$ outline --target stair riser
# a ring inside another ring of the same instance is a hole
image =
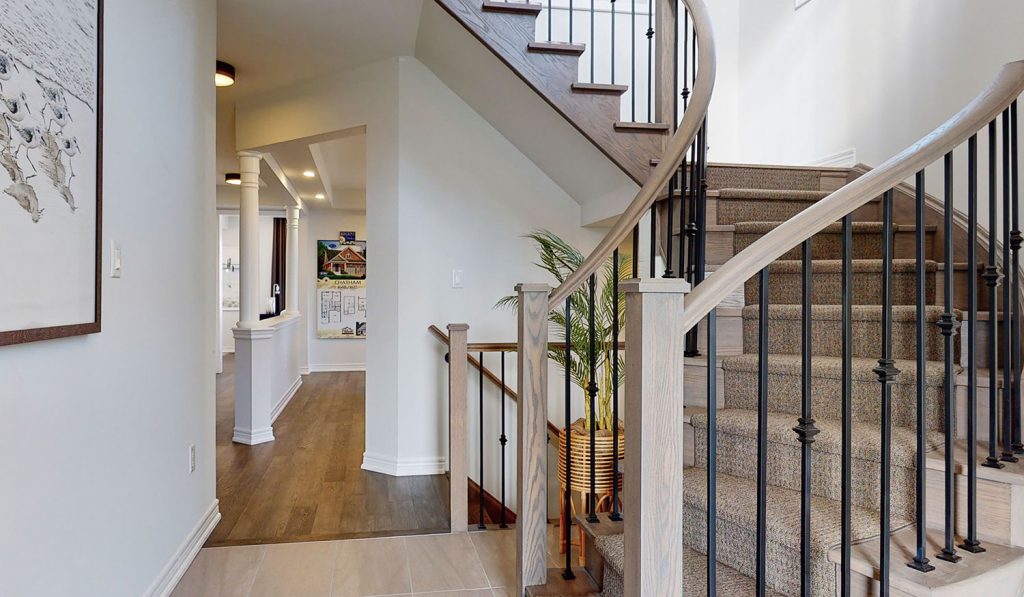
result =
[[[812,238],[812,258],[834,260],[842,258],[842,235],[838,233],[819,233]],[[853,234],[852,259],[880,259],[882,255],[882,235],[878,233]],[[915,233],[910,232],[898,232],[894,235],[893,258],[915,258]],[[759,234],[746,234],[734,233],[734,253],[738,253],[763,236]],[[779,259],[800,259],[802,255],[802,248],[798,246],[784,254]],[[932,249],[935,234],[929,231],[926,235],[926,255],[932,255]]]
[[[801,273],[775,272],[769,271],[768,296],[769,304],[802,304],[802,277]],[[877,305],[882,303],[882,271],[862,272],[855,271],[852,275],[852,304],[861,305]],[[812,300],[813,304],[841,305],[842,273],[837,271],[813,273]],[[891,274],[893,305],[916,305],[916,273],[911,271],[901,272]],[[757,276],[745,283],[745,301],[747,305],[758,304],[759,298],[759,280]],[[930,272],[926,277],[926,304],[934,304],[935,296],[935,276]]]
[[[770,319],[768,329],[769,352],[773,354],[802,354],[802,321],[790,319]],[[880,358],[882,337],[881,321],[853,321],[851,325],[853,357]],[[812,320],[812,346],[814,355],[842,357],[842,322],[837,320]],[[892,323],[892,358],[913,360],[917,357],[916,323],[912,321],[897,321]],[[943,337],[934,322],[927,322],[925,338],[925,352],[927,360],[941,360],[944,354]],[[759,321],[745,316],[743,326],[744,352],[757,353],[759,336]],[[959,355],[955,353],[954,358],[959,360]],[[954,349],[960,345],[955,342]]]
[[[791,218],[816,202],[815,200],[766,200],[729,198],[717,200],[717,219],[715,223],[720,225],[744,222],[785,221]],[[854,211],[852,215],[854,221],[877,221],[879,217],[878,202],[871,202]]]
[[[780,413],[788,413],[798,417],[801,412],[801,379],[799,375],[768,373],[769,411]],[[723,375],[725,403],[726,407],[757,410],[757,372],[725,370]],[[914,372],[908,371],[900,376],[900,383],[892,383],[892,418],[894,426],[914,427],[916,423],[916,392]],[[876,381],[855,379],[852,383],[852,412],[855,421],[878,424],[880,420],[880,400],[881,384]],[[841,418],[842,406],[842,381],[836,378],[813,377],[811,390],[816,417],[835,419]],[[941,430],[943,419],[943,395],[941,386],[927,386],[925,391],[927,427],[932,430]]]
[[[721,431],[717,435],[718,453],[717,463],[720,472],[756,481],[757,439]],[[768,441],[768,484],[797,491],[801,491],[801,450],[798,446]],[[823,453],[812,448],[812,493],[836,501],[842,500],[841,457],[837,454]],[[856,458],[852,458],[853,505],[877,509],[879,505],[880,467],[878,462]],[[891,471],[890,497],[892,516],[910,520],[913,516],[916,492],[914,469],[893,465]],[[706,469],[708,431],[706,426],[696,426],[694,430],[694,453],[696,466]]]
[[[738,188],[822,191],[833,191],[846,183],[847,174],[836,171],[824,171],[805,169],[739,168],[724,167],[712,164],[707,169],[707,180],[709,189]]]

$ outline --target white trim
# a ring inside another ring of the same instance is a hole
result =
[[[214,499],[211,505],[151,585],[144,595],[148,597],[166,597],[170,595],[193,561],[221,518],[219,510],[219,500]]]
[[[404,459],[397,460],[384,455],[364,452],[364,458],[361,467],[364,470],[395,476],[412,476],[444,474],[447,470],[447,459],[443,457],[431,457]]]
[[[264,429],[256,430],[247,430],[236,427],[233,430],[232,442],[248,445],[256,445],[269,442],[274,440],[273,430],[271,426]]]
[[[311,373],[309,366],[301,366],[300,369],[300,375],[307,375]]]
[[[229,347],[224,347],[222,351],[223,354],[233,354],[236,352],[235,351],[234,347],[228,348]]]
[[[301,386],[303,381],[300,375],[295,381],[286,393],[278,401],[271,414],[271,423],[273,424],[281,413],[286,408]]]
[[[856,148],[850,148],[843,151],[827,156],[823,157],[811,162],[811,166],[829,167],[846,168],[851,168],[857,165]]]
[[[340,364],[310,364],[306,369],[306,373],[333,372],[366,372],[366,367],[365,363],[342,363]]]

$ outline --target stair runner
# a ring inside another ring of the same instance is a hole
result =
[[[801,266],[799,251],[787,253],[769,267],[768,457],[767,544],[767,586],[779,595],[800,594],[800,519],[801,445],[793,429],[801,412]],[[724,406],[718,410],[717,543],[718,595],[743,596],[755,594],[757,469],[758,281],[746,283],[743,316],[743,354],[718,358],[724,373]],[[814,596],[836,596],[838,570],[828,559],[829,551],[840,544],[841,454],[841,393],[840,228],[836,224],[813,237],[812,381],[813,413],[820,431],[812,445],[811,585]],[[852,542],[878,541],[880,472],[880,384],[874,371],[881,347],[881,223],[871,205],[855,213],[853,254],[852,505]],[[915,502],[916,406],[915,267],[913,259],[893,260],[893,356],[900,373],[892,388],[891,516],[893,533],[911,524]],[[733,168],[727,175],[711,170],[710,187],[718,190],[717,223],[734,225],[734,251],[738,252],[826,194],[817,190],[819,182],[814,172]],[[706,578],[707,453],[708,417],[702,413],[694,415],[695,467],[684,470],[685,594],[705,595]],[[935,324],[943,309],[929,306],[926,331],[926,414],[928,451],[940,448],[943,414],[942,336]],[[603,596],[622,595],[623,535],[606,535],[594,539],[606,562]],[[937,264],[929,260],[926,267],[927,304],[934,305]],[[914,234],[896,227],[896,236]]]

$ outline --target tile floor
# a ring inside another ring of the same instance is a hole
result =
[[[462,535],[433,535],[211,548],[203,548],[174,591],[171,597],[368,597],[372,596],[429,594],[433,597],[509,597],[504,589],[515,583],[515,530],[495,530]],[[557,567],[564,557],[558,555],[557,528],[549,526],[549,566]]]

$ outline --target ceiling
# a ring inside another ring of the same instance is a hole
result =
[[[218,102],[234,102],[289,85],[396,56],[414,54],[422,0],[218,0],[218,59],[236,66],[236,85],[218,90]]]

